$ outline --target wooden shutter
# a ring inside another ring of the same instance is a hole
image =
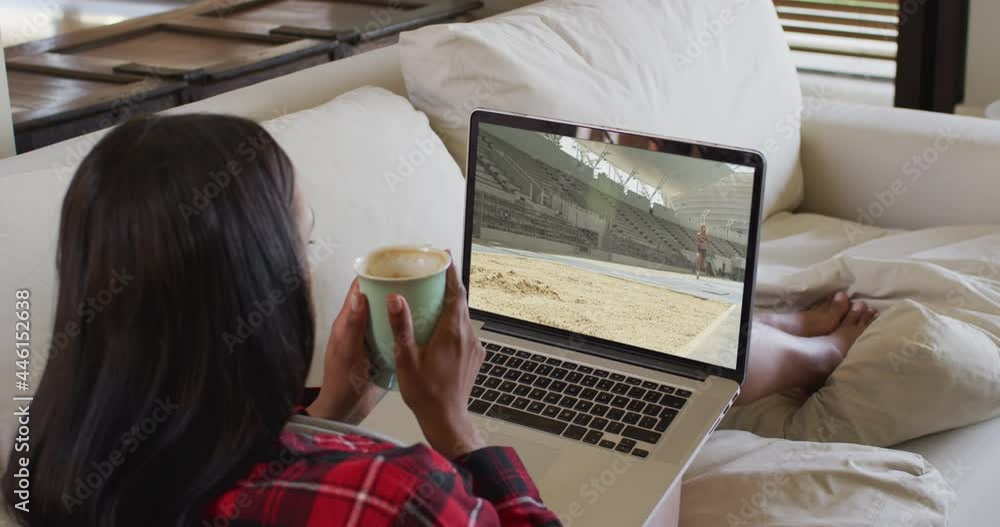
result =
[[[774,0],[779,17],[798,65],[802,70],[890,79],[894,78],[900,15],[898,1],[857,0]]]

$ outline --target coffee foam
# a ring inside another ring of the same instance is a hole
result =
[[[369,276],[375,278],[398,279],[415,278],[431,275],[441,270],[448,262],[447,256],[438,252],[419,249],[389,248],[374,253],[369,256],[364,267],[364,272]]]

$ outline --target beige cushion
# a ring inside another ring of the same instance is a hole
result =
[[[883,226],[913,229],[959,224],[993,223],[997,221],[997,168],[1000,164],[1000,121],[891,107],[860,105],[842,101],[837,88],[804,98],[801,154],[806,191],[801,210]]]
[[[763,150],[768,168],[764,208],[767,214],[796,207],[803,193],[799,154],[800,85],[774,8],[769,2],[734,2],[730,0],[551,0],[474,23],[431,26],[400,36],[400,59],[409,96],[416,107],[426,112],[456,160],[465,161],[469,113],[478,106],[676,137],[715,142]]]
[[[855,527],[916,525],[923,526],[947,526],[955,498],[954,492],[940,472],[918,455],[898,451],[848,444],[802,442],[762,438],[746,432],[720,431],[711,436],[684,476],[681,498],[681,526]]]
[[[997,474],[1000,474],[1000,417],[981,423],[928,436],[899,445],[894,448],[920,454],[940,471],[945,480],[953,487],[958,496],[952,520],[952,525],[966,527],[989,527],[997,525],[995,505]]]

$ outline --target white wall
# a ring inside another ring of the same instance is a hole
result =
[[[4,54],[4,50],[0,46],[0,159],[15,155],[12,119],[12,114],[7,81]]]
[[[970,0],[970,17],[968,41],[965,94],[965,100],[958,110],[961,113],[981,115],[984,107],[993,101],[1000,100],[1000,29],[1000,3],[996,0]]]

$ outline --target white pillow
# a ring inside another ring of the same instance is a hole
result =
[[[954,507],[955,493],[940,472],[918,455],[898,451],[848,444],[801,442],[762,438],[746,432],[721,431],[713,433],[684,475],[680,512],[680,525],[701,527],[766,526],[770,527],[795,526],[853,527],[882,526],[945,526]]]
[[[441,133],[454,158],[464,165],[470,110],[483,107],[757,149],[764,152],[768,165],[764,204],[765,215],[796,207],[802,199],[803,181],[799,162],[801,93],[797,75],[772,3],[746,0],[550,0],[477,22],[430,26],[400,35],[400,58],[408,92],[413,105],[427,113],[435,130]]]
[[[881,316],[858,339],[823,388],[808,398],[791,394],[778,394],[747,406],[734,408],[721,426],[751,431],[762,436],[891,446],[918,437],[1000,416],[1000,263],[1000,229],[996,226],[958,226],[886,235],[848,249],[835,257],[790,274],[764,273],[758,283],[756,303],[808,305],[835,290],[845,288],[852,297],[864,300],[881,311]]]
[[[287,115],[262,123],[287,153],[295,165],[298,180],[315,212],[316,222],[311,249],[314,272],[313,294],[317,305],[317,342],[309,382],[316,386],[321,380],[323,355],[330,326],[339,311],[353,276],[352,259],[380,245],[426,243],[453,250],[455,260],[461,262],[463,234],[465,182],[458,167],[429,125],[425,115],[415,110],[406,99],[382,88],[363,87],[344,94],[320,106]]]

